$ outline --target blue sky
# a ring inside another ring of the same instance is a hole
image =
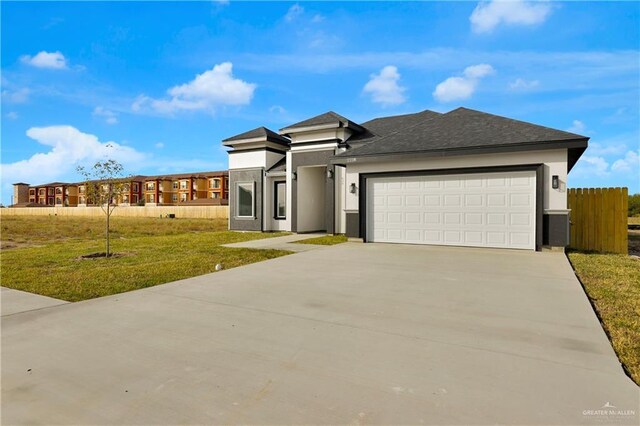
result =
[[[19,3],[1,2],[2,68],[2,203],[10,203],[10,184],[19,180],[34,184],[57,180],[77,180],[76,165],[90,165],[107,154],[122,162],[128,172],[146,174],[227,169],[227,157],[220,140],[261,125],[276,129],[331,109],[356,121],[429,109],[444,112],[463,106],[591,136],[591,146],[569,176],[569,186],[628,186],[631,192],[639,192],[640,96],[640,2],[357,2],[191,2]]]

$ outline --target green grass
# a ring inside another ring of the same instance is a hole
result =
[[[571,252],[568,256],[599,316],[617,354],[635,382],[640,384],[640,260],[625,255],[605,254],[598,254]]]
[[[224,244],[278,236],[278,233],[243,233],[221,230],[227,227],[225,221],[177,219],[129,218],[114,218],[111,243],[112,251],[124,255],[120,257],[91,259],[79,259],[83,255],[104,251],[103,222],[99,219],[50,217],[2,217],[2,243],[14,243],[16,248],[1,250],[0,272],[3,286],[74,302],[129,291],[213,272],[216,264],[221,263],[225,269],[286,255],[290,252],[278,250],[263,250],[220,247]]]
[[[303,244],[328,245],[334,245],[343,243],[348,241],[347,237],[343,235],[328,235],[326,236],[318,237],[296,241],[294,243]]]

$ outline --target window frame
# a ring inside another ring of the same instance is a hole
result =
[[[256,183],[253,181],[245,181],[243,182],[236,182],[235,187],[236,196],[235,207],[235,213],[234,217],[238,219],[256,219]],[[251,185],[251,215],[243,216],[240,215],[240,201],[239,190],[242,185]]]
[[[273,200],[274,206],[273,215],[273,219],[278,220],[286,220],[287,201],[286,180],[280,181],[274,181],[273,192]],[[284,204],[285,212],[283,216],[278,215],[278,185],[284,185]]]

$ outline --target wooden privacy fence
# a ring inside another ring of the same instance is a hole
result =
[[[570,216],[571,223],[570,238],[570,247],[576,249],[594,251],[605,253],[613,253],[628,254],[628,236],[627,225],[628,203],[628,188],[579,188],[568,190],[568,206],[571,211]]]
[[[164,216],[168,214],[173,214],[178,218],[226,219],[228,219],[229,210],[229,206],[119,206],[113,212],[113,216],[132,217],[155,217]],[[45,216],[49,215],[66,216],[86,216],[103,217],[104,213],[100,207],[21,207],[19,208],[6,208],[0,209],[0,216],[9,215],[13,216],[32,215]]]

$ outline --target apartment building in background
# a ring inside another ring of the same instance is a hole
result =
[[[137,175],[120,180],[124,185],[124,191],[111,203],[122,206],[149,205],[226,205],[228,198],[228,171],[210,171],[201,172],[152,176]],[[13,207],[84,207],[93,205],[87,193],[87,184],[96,183],[96,181],[71,183],[55,182],[32,186],[27,183],[20,182],[14,184]]]

